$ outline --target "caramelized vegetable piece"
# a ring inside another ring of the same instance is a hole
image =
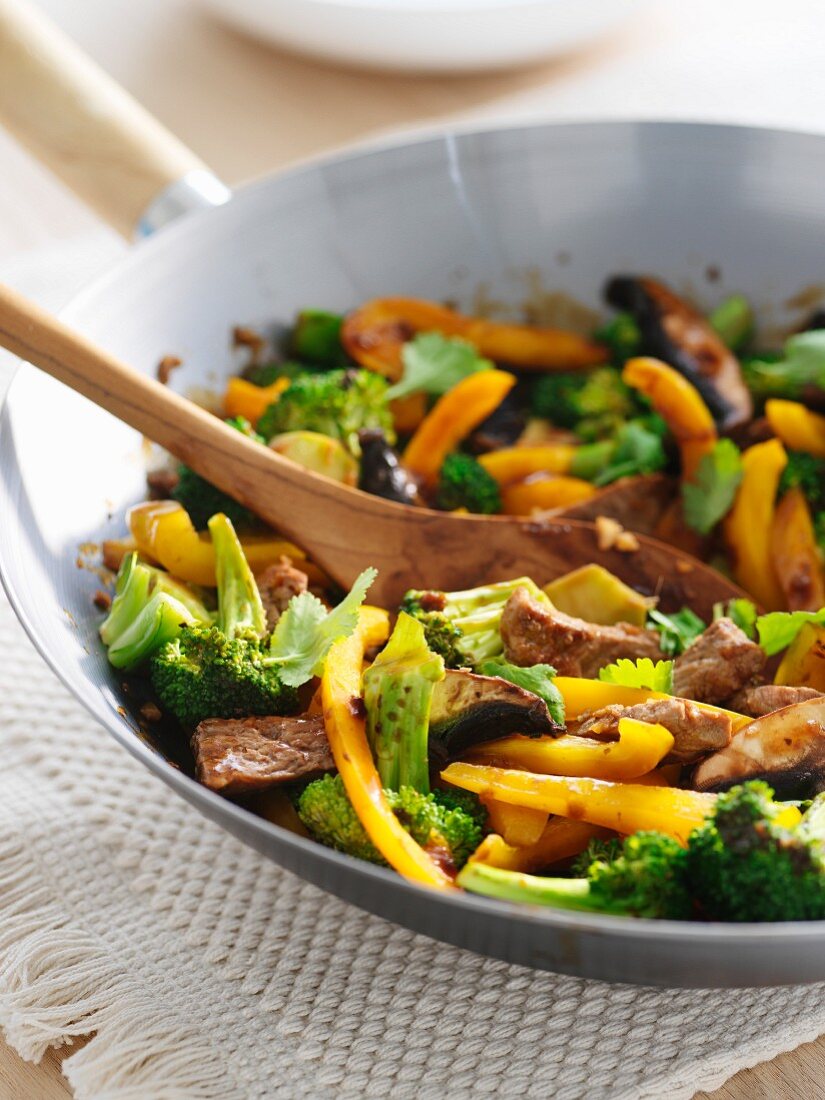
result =
[[[349,453],[339,440],[317,432],[298,430],[281,433],[270,439],[268,447],[306,469],[347,485],[354,486],[358,478],[358,463]]]
[[[509,844],[499,835],[489,834],[470,858],[470,862],[477,862],[504,869],[528,872],[536,872],[577,855],[584,850],[592,839],[605,839],[612,835],[611,830],[585,822],[555,816],[548,821],[539,839],[530,846],[517,847]]]
[[[482,801],[487,809],[489,826],[509,845],[516,847],[526,847],[536,844],[548,823],[548,815],[545,811],[516,806],[490,798],[483,798]]]
[[[409,442],[403,456],[403,466],[431,486],[435,484],[446,456],[457,448],[460,442],[497,407],[515,383],[515,377],[507,372],[496,370],[485,370],[468,376],[440,398],[422,422]]]
[[[479,745],[467,753],[467,759],[474,763],[488,763],[507,768],[517,768],[543,774],[622,781],[635,779],[653,770],[672,749],[674,742],[672,734],[661,725],[648,723],[629,718],[619,720],[619,741],[604,743],[568,734],[555,739],[533,739],[515,736]]]
[[[566,778],[465,763],[453,763],[442,774],[443,780],[463,789],[490,796],[498,800],[542,810],[565,817],[582,820],[627,834],[642,830],[662,831],[686,845],[688,836],[713,809],[714,796],[696,792],[636,783],[616,783],[584,778]]]
[[[734,578],[745,589],[767,610],[782,610],[785,606],[785,596],[777,576],[771,552],[771,532],[774,521],[776,495],[781,474],[787,462],[787,455],[780,441],[773,439],[749,448],[742,456],[743,476],[733,505],[724,522],[724,535],[732,560]]]
[[[466,316],[432,302],[403,298],[371,300],[349,315],[344,322],[341,335],[344,348],[356,362],[396,382],[403,372],[402,345],[419,332],[438,332],[447,337],[460,337],[474,346],[482,356],[528,370],[578,369],[605,362],[609,355],[602,345],[572,332],[496,322]]]
[[[557,676],[554,681],[562,695],[565,703],[565,713],[568,724],[580,718],[586,713],[601,710],[607,706],[616,705],[627,707],[652,700],[670,698],[670,696],[643,688],[628,687],[590,679],[577,677]],[[749,717],[709,704],[696,702],[692,704],[705,712],[728,715],[735,731],[750,723]]]
[[[765,413],[771,427],[777,436],[788,449],[805,452],[820,458],[825,458],[825,416],[815,413],[799,402],[775,399],[771,399],[766,402]]]
[[[535,511],[542,511],[565,507],[595,497],[599,491],[590,483],[577,478],[563,476],[549,475],[545,477],[538,476],[530,480],[508,486],[502,492],[502,509],[505,514],[528,516]]]
[[[185,509],[175,501],[152,501],[132,507],[127,518],[130,530],[141,555],[159,563],[175,577],[186,582],[211,587],[216,586],[214,549],[209,534],[197,532]],[[304,568],[305,554],[298,547],[272,534],[251,535],[241,539],[241,544],[252,571],[257,574],[268,566],[279,562],[282,555],[301,562]]]
[[[825,578],[810,511],[804,494],[800,488],[795,487],[786,492],[777,505],[771,529],[770,546],[771,560],[789,610],[802,610],[817,611],[825,605]]]
[[[656,597],[644,597],[600,565],[591,562],[556,579],[544,586],[544,591],[558,611],[602,625],[614,625],[620,621],[641,627],[645,625],[648,611],[657,605]]]
[[[776,684],[806,687],[825,693],[825,627],[819,627],[806,623],[786,652],[780,664],[775,677]]]
[[[225,416],[230,417],[245,417],[254,427],[269,406],[277,401],[280,396],[289,386],[289,378],[280,378],[268,386],[263,387],[257,386],[241,378],[235,377],[229,379],[223,401]]]
[[[641,331],[643,352],[675,367],[698,391],[717,423],[725,430],[748,421],[753,413],[752,401],[737,358],[725,345],[706,319],[664,285],[651,279],[620,275],[610,280],[605,290],[606,299],[617,308],[632,313]]]
[[[578,450],[577,445],[558,443],[544,446],[528,447],[519,446],[491,452],[478,457],[479,463],[503,486],[523,480],[538,473],[564,474],[569,472],[572,460]]]
[[[624,382],[647,397],[658,414],[664,419],[680,448],[683,478],[688,479],[692,477],[702,457],[711,451],[717,439],[716,427],[711,413],[697,388],[673,367],[657,359],[640,357],[628,360],[621,375]]]

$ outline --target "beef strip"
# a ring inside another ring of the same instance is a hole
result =
[[[281,615],[293,597],[306,591],[308,586],[308,576],[294,566],[288,557],[282,556],[278,563],[269,566],[256,578],[267,617],[267,623],[270,630],[274,629]]]
[[[243,719],[208,719],[200,723],[191,738],[198,780],[213,790],[230,795],[257,790],[321,774],[335,768],[321,716],[304,715],[295,717],[251,717]]]
[[[732,736],[732,720],[725,714],[706,711],[687,700],[678,698],[668,698],[640,703],[629,707],[611,705],[581,716],[577,732],[580,736],[609,737],[618,735],[619,720],[624,717],[664,726],[674,736],[674,746],[665,761],[670,762],[687,763],[727,746]]]
[[[518,588],[509,599],[502,614],[501,633],[507,660],[520,666],[529,666],[539,663],[552,664],[561,675],[596,677],[600,669],[620,658],[661,658],[659,634],[626,623],[599,625],[561,613],[538,602],[523,588]]]
[[[765,652],[728,618],[721,618],[709,626],[674,662],[673,677],[674,695],[718,705],[755,680],[763,673],[766,661]]]
[[[727,708],[738,713],[757,718],[771,713],[782,708],[822,696],[822,693],[812,688],[770,684],[744,687],[724,703]]]

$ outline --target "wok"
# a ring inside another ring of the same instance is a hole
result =
[[[759,309],[822,279],[825,250],[825,137],[727,126],[631,122],[533,126],[456,134],[324,160],[229,193],[196,160],[104,81],[18,4],[0,0],[0,111],[120,228],[140,220],[151,235],[64,311],[66,320],[133,365],[150,373],[164,354],[180,354],[185,364],[174,376],[178,388],[217,387],[232,367],[227,338],[232,325],[285,320],[307,303],[341,310],[369,297],[391,293],[468,302],[480,282],[495,299],[517,301],[535,274],[596,308],[603,276],[618,269],[646,271],[701,292],[709,275],[708,299],[736,290],[749,294]],[[521,908],[467,896],[428,893],[387,872],[296,837],[201,787],[179,766],[175,745],[153,742],[142,733],[97,638],[92,596],[99,578],[76,565],[80,545],[123,534],[122,510],[144,494],[143,448],[134,432],[30,367],[18,371],[0,416],[0,572],[16,612],[46,660],[88,710],[122,745],[196,808],[282,866],[350,902],[429,936],[521,964],[605,980],[692,987],[785,984],[825,979],[825,924],[730,926],[643,921]]]

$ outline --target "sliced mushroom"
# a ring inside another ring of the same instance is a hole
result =
[[[380,429],[364,429],[359,434],[361,457],[358,487],[364,491],[392,501],[409,504],[419,503],[417,486],[400,463],[398,457]]]
[[[754,721],[737,732],[727,747],[707,758],[694,772],[694,787],[699,790],[720,790],[751,779],[763,779],[770,783],[779,797],[809,797],[825,789],[825,697],[818,697],[777,710]]]
[[[533,693],[497,677],[488,677],[461,670],[448,670],[444,679],[435,685],[431,705],[429,740],[431,756],[441,753],[446,757],[453,756],[472,745],[516,733],[532,734],[549,733],[559,734],[565,731],[552,718],[545,702]]]
[[[643,353],[663,360],[682,372],[698,389],[721,428],[729,429],[750,419],[753,412],[752,400],[736,357],[725,345],[704,317],[664,285],[650,278],[623,275],[611,278],[605,288],[605,297],[610,304],[633,315],[641,331]]]

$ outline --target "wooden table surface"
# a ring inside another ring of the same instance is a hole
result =
[[[288,55],[236,34],[201,13],[192,0],[40,0],[41,6],[227,181],[238,182],[323,150],[401,130],[438,127],[455,121],[614,117],[690,117],[822,129],[825,98],[825,67],[821,63],[821,3],[817,0],[725,0],[698,0],[680,6],[660,0],[617,35],[578,56],[515,72],[458,78],[379,75],[343,70]],[[94,218],[0,132],[0,264],[19,252],[81,237],[95,226]],[[713,1100],[775,1100],[787,1097],[825,1098],[825,1038],[736,1076],[713,1095]],[[54,1100],[72,1095],[59,1067],[66,1050],[51,1052],[38,1067],[25,1063],[0,1040],[0,1100]]]

